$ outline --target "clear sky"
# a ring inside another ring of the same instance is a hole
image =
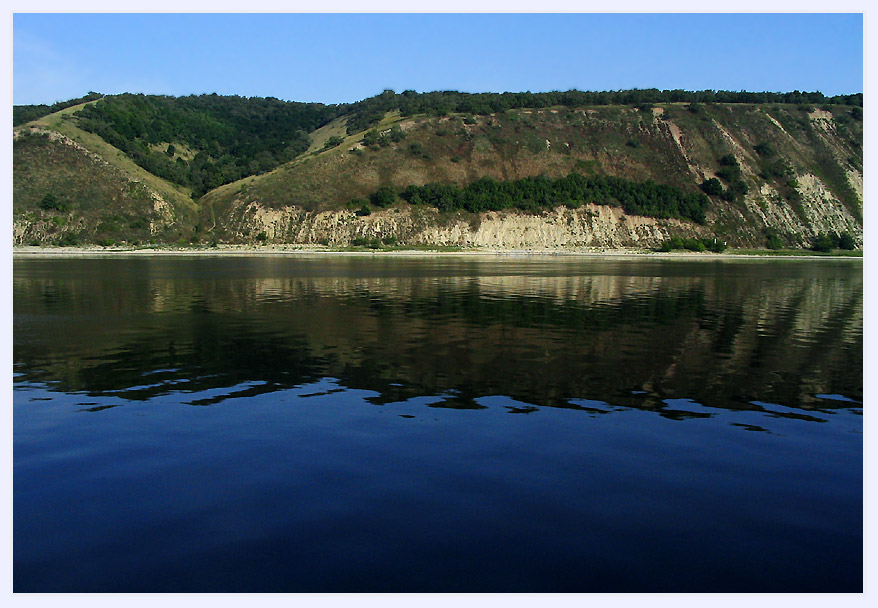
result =
[[[388,14],[223,15],[209,14],[16,14],[13,18],[13,104],[51,103],[80,96],[91,90],[106,93],[136,92],[177,95],[211,93],[277,97],[287,100],[335,103],[356,101],[381,92],[384,88],[479,92],[624,89],[637,88],[773,91],[820,91],[828,95],[863,92],[863,19],[861,14]]]

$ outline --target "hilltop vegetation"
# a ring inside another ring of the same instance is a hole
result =
[[[335,109],[325,105],[287,102],[272,98],[246,98],[234,96],[203,95],[176,98],[172,97],[124,94],[105,98],[76,112],[80,128],[98,135],[127,154],[139,165],[154,174],[174,183],[189,187],[196,198],[214,188],[249,175],[258,174],[293,159],[307,149],[310,142],[307,134],[335,117]]]
[[[53,113],[84,103],[97,100],[103,97],[100,93],[90,92],[83,97],[55,103],[51,105],[40,104],[38,105],[25,105],[13,106],[13,126],[18,126],[27,122],[33,121]]]
[[[388,112],[397,111],[403,116],[426,114],[441,116],[456,113],[483,115],[521,108],[574,107],[614,105],[644,106],[659,103],[774,103],[862,105],[862,95],[826,97],[820,93],[764,93],[646,89],[608,92],[490,93],[473,94],[450,91],[419,93],[410,90],[397,94],[390,90],[357,103],[334,105],[291,102],[268,98],[210,95],[171,96],[122,94],[103,97],[98,93],[50,106],[15,106],[13,123],[17,125],[84,102],[100,100],[76,112],[79,128],[95,133],[125,153],[146,170],[171,182],[190,188],[196,198],[219,186],[248,176],[261,174],[295,158],[309,147],[309,133],[341,116],[345,116],[349,135],[375,126]]]
[[[715,91],[709,90],[700,91],[637,89],[631,90],[594,92],[573,90],[564,92],[530,93],[465,93],[454,91],[419,93],[409,90],[397,95],[393,90],[385,90],[382,94],[350,105],[348,112],[351,116],[348,122],[348,132],[352,133],[372,127],[388,112],[396,110],[403,116],[426,114],[441,116],[453,113],[486,115],[514,109],[562,107],[570,108],[615,105],[645,106],[663,103],[721,103],[725,104],[736,103],[758,104],[767,103],[798,104],[838,104],[862,107],[862,94],[827,97],[818,92],[791,92],[787,93]]]

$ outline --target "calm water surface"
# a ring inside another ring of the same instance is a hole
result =
[[[490,258],[299,257],[14,259],[14,591],[508,591],[513,592],[682,591],[862,591],[862,407],[863,285],[861,261],[722,261]]]

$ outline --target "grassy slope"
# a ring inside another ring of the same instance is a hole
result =
[[[140,167],[121,151],[98,136],[78,128],[72,115],[87,104],[81,104],[41,118],[19,128],[26,128],[31,125],[58,132],[72,139],[133,179],[139,180],[159,194],[181,212],[189,213],[195,208],[189,189],[172,183],[152,174]]]
[[[293,205],[306,210],[338,209],[354,198],[365,198],[381,185],[403,186],[433,182],[468,183],[483,176],[509,180],[542,173],[557,177],[571,172],[607,174],[639,180],[650,179],[691,191],[720,168],[718,159],[729,152],[737,156],[753,200],[759,202],[759,187],[767,183],[782,195],[789,190],[786,177],[758,177],[766,166],[778,163],[787,164],[798,174],[815,173],[857,217],[862,205],[844,177],[844,165],[861,163],[862,123],[848,120],[832,137],[825,137],[813,124],[804,108],[794,106],[741,104],[704,106],[699,113],[688,112],[686,104],[663,104],[653,112],[625,106],[601,106],[579,109],[512,110],[498,115],[475,117],[476,124],[464,124],[466,116],[401,118],[389,115],[382,123],[381,130],[398,123],[408,133],[404,141],[374,150],[351,151],[364,134],[351,135],[340,147],[321,152],[317,145],[306,155],[267,174],[242,180],[207,194],[202,201],[218,217],[228,217],[232,209],[252,201],[274,207]],[[743,201],[727,203],[715,198],[708,218],[719,234],[734,235],[744,223],[756,219]],[[770,159],[760,157],[752,148],[763,141],[779,152]],[[680,150],[672,135],[678,127],[688,159]],[[779,129],[769,115],[786,129]],[[837,106],[838,115],[848,111]]]
[[[818,128],[801,107],[778,105],[705,105],[699,113],[688,112],[686,104],[660,104],[655,111],[635,109],[629,106],[600,106],[576,109],[511,110],[497,115],[470,118],[465,115],[403,118],[392,112],[381,121],[379,131],[398,123],[408,135],[402,141],[372,150],[359,145],[364,133],[346,136],[344,117],[312,133],[312,146],[302,156],[266,174],[246,178],[211,191],[202,199],[200,220],[206,227],[223,226],[241,205],[253,201],[273,207],[294,206],[307,210],[341,209],[354,198],[365,198],[381,185],[405,186],[433,182],[465,184],[484,176],[510,180],[543,173],[555,177],[575,171],[585,174],[610,174],[637,180],[650,179],[694,192],[702,179],[713,176],[721,156],[733,152],[742,165],[752,204],[760,204],[759,188],[766,182],[784,196],[789,190],[786,177],[761,178],[758,174],[772,163],[786,163],[798,174],[815,173],[858,218],[862,204],[843,173],[848,168],[862,169],[862,123],[854,120],[840,121],[829,134]],[[103,158],[122,176],[141,182],[171,203],[185,233],[196,223],[189,192],[143,170],[117,149],[95,135],[78,129],[70,115],[83,106],[75,106],[28,124],[62,133]],[[756,218],[743,202],[727,203],[714,199],[707,217],[719,235],[734,235]],[[38,187],[16,188],[16,209],[28,208],[32,213],[40,195]],[[60,170],[48,160],[30,162],[31,180],[53,182],[51,171]],[[753,149],[754,144],[769,143],[779,152],[772,160],[760,157]],[[333,135],[345,136],[344,143],[327,151],[322,146]],[[93,203],[111,207],[115,185]],[[674,139],[674,133],[682,133],[684,156]],[[21,162],[16,155],[16,179],[20,180]],[[848,109],[836,107],[837,115],[845,117]],[[105,179],[99,173],[92,180]]]
[[[13,217],[28,228],[21,235],[23,242],[58,243],[66,236],[85,242],[150,240],[175,241],[189,237],[198,218],[197,206],[186,189],[161,179],[138,166],[122,152],[96,135],[77,128],[71,115],[87,104],[80,104],[43,117],[14,129],[20,135],[13,144]],[[39,202],[50,191],[68,206],[64,211],[40,209]],[[32,132],[55,131],[81,145],[84,150],[44,136],[27,136]],[[154,193],[168,204],[164,212],[155,211]],[[155,232],[150,230],[151,221],[160,226]]]
[[[197,219],[197,207],[187,191],[143,170],[120,151],[97,136],[77,128],[69,116],[86,104],[81,104],[44,117],[15,129],[20,135],[13,144],[13,213],[16,220],[30,224],[24,242],[59,242],[66,233],[84,241],[120,240],[176,240],[188,236]],[[40,209],[40,201],[50,191],[69,207],[63,211]],[[46,136],[30,135],[33,127],[38,132],[54,131],[66,136],[87,150],[83,150]],[[169,214],[156,214],[152,193],[157,193],[169,206]],[[150,234],[150,221],[167,224],[169,220],[175,223],[174,228],[162,227],[157,234]]]

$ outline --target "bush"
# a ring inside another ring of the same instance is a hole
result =
[[[737,160],[733,154],[727,154],[719,159],[719,165],[727,167],[736,167],[740,165]]]
[[[63,235],[58,244],[63,247],[70,246],[77,246],[80,242],[78,237],[76,234],[68,233]]]
[[[734,182],[739,179],[741,174],[741,168],[737,165],[732,166],[724,166],[715,173],[719,178],[728,183]]]
[[[397,143],[406,138],[406,134],[398,125],[394,125],[390,131],[390,138],[392,142]]]
[[[725,251],[726,247],[725,243],[717,238],[703,238],[705,239],[689,238],[684,239],[676,236],[664,241],[658,250],[665,252],[670,252],[674,250],[684,249],[697,252],[703,252],[707,250],[718,253]]]
[[[367,146],[378,145],[379,135],[377,131],[373,129],[365,133],[363,140],[363,143]]]
[[[812,250],[826,253],[830,252],[834,249],[838,248],[840,244],[838,235],[831,233],[820,233],[812,240]]]
[[[856,248],[856,244],[852,236],[849,233],[845,232],[839,236],[839,241],[838,248],[845,250],[853,250]]]
[[[754,150],[762,157],[769,158],[775,155],[775,151],[769,143],[765,142],[762,142],[754,146]]]
[[[779,236],[775,234],[770,234],[767,239],[767,248],[773,250],[779,250],[783,248],[783,243]]]
[[[258,233],[256,237],[256,240],[262,243],[265,243],[268,239],[267,234],[263,231],[259,233]]]
[[[45,210],[49,210],[66,211],[68,207],[66,203],[58,199],[55,194],[50,192],[46,194],[40,202],[39,207]]]
[[[339,136],[335,135],[329,138],[325,143],[323,149],[326,150],[336,147],[340,145],[344,142],[344,138]]]
[[[723,190],[721,182],[716,178],[711,178],[702,182],[700,187],[704,193],[711,196],[718,195],[722,194]]]
[[[397,199],[397,191],[391,186],[383,186],[370,195],[370,202],[374,205],[381,208],[391,206]]]
[[[374,238],[356,237],[351,240],[351,245],[359,247],[366,247],[374,249],[379,249],[381,246],[381,241],[376,237]]]

